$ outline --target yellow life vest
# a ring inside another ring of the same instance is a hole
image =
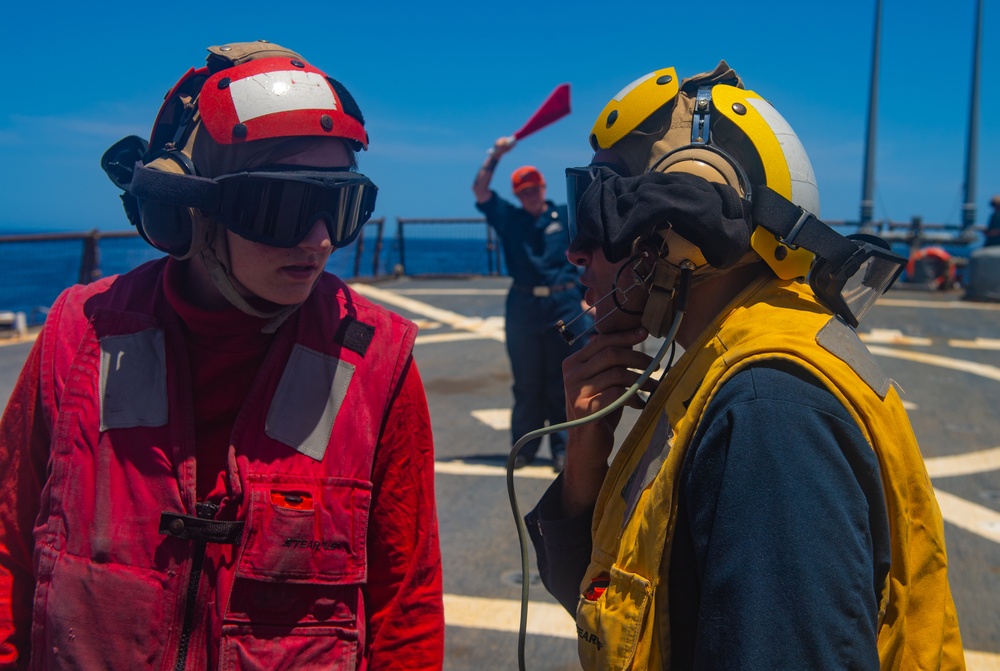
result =
[[[670,648],[668,579],[670,554],[678,507],[676,483],[689,445],[707,406],[721,386],[740,370],[760,360],[787,360],[813,374],[846,408],[877,454],[890,528],[892,565],[880,600],[878,650],[882,669],[964,669],[964,655],[948,579],[942,518],[914,434],[897,393],[853,330],[820,307],[806,285],[765,277],[749,285],[686,352],[660,384],[613,461],[598,498],[593,521],[593,550],[577,609],[579,657],[585,670],[669,668]]]

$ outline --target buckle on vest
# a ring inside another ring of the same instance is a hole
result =
[[[159,533],[181,539],[224,544],[239,545],[244,525],[243,521],[219,521],[180,514],[167,512],[162,512],[160,518]]]

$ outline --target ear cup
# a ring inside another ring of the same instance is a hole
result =
[[[739,197],[748,197],[750,190],[749,181],[739,164],[726,154],[710,145],[698,145],[680,148],[663,156],[650,170],[650,172],[672,173],[686,173],[700,177],[713,184],[727,185],[735,190]],[[697,246],[685,238],[675,233],[666,238],[669,249],[668,259],[675,264],[687,259],[699,267],[706,262],[705,256]]]
[[[157,199],[156,195],[145,194],[139,198],[139,230],[145,240],[154,247],[179,259],[189,258],[198,252],[204,245],[204,236],[205,221],[195,211],[188,207],[173,204],[169,201],[178,202],[168,185],[162,193],[162,200]],[[197,171],[189,158],[179,151],[171,151],[153,160],[146,165],[146,169],[177,175],[196,175]],[[167,185],[172,183],[164,179],[163,184]]]
[[[664,156],[651,168],[649,172],[681,172],[693,174],[713,183],[726,184],[735,189],[742,198],[749,198],[750,189],[748,180],[738,164],[720,151],[710,148],[710,144],[695,147],[691,146],[678,149]]]
[[[189,209],[152,200],[140,201],[140,231],[147,242],[157,249],[179,258],[186,258],[191,250],[193,238],[193,220]]]

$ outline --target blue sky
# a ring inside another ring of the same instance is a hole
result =
[[[360,169],[381,187],[376,217],[475,217],[471,180],[496,137],[514,132],[557,84],[570,82],[573,114],[524,141],[502,161],[493,187],[509,198],[509,173],[520,164],[534,164],[548,177],[550,199],[564,199],[563,168],[589,162],[587,136],[598,111],[625,84],[654,69],[674,65],[682,77],[712,68],[723,57],[742,75],[747,86],[772,102],[798,133],[813,162],[825,219],[856,219],[859,211],[875,0],[816,3],[788,0],[755,3],[720,0],[702,5],[670,2],[372,2],[348,3],[237,3],[170,6],[164,3],[100,3],[15,3],[5,11],[8,66],[0,115],[0,230],[128,229],[115,189],[98,167],[99,156],[113,142],[128,133],[147,136],[163,95],[188,68],[203,66],[207,45],[264,38],[297,51],[350,88],[365,114],[372,147],[360,156]],[[874,216],[900,222],[918,214],[927,222],[960,222],[968,121],[975,1],[884,0]],[[977,220],[985,222],[990,198],[1000,187],[1000,49],[996,41],[983,40]],[[984,6],[984,36],[1000,35],[1000,3],[990,0]]]

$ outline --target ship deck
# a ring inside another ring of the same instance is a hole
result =
[[[505,464],[509,447],[510,375],[504,345],[503,311],[508,278],[437,279],[401,278],[393,281],[354,284],[361,293],[420,324],[415,357],[426,387],[435,435],[437,498],[443,556],[447,634],[445,668],[454,671],[516,668],[520,588],[520,559],[517,536],[505,485]],[[1000,304],[963,301],[960,293],[893,289],[877,304],[858,330],[887,374],[898,381],[944,516],[951,582],[970,670],[1000,669],[1000,411]],[[529,670],[576,670],[576,634],[573,622],[532,576],[526,656]],[[538,460],[514,475],[521,512],[531,508],[554,477],[543,446]],[[5,404],[31,343],[0,338],[0,404]],[[636,415],[628,410],[621,424],[629,425]]]

